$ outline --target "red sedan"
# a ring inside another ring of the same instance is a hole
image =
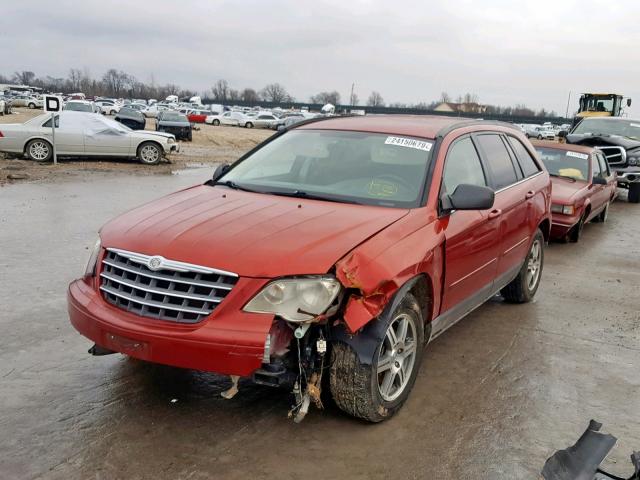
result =
[[[551,237],[559,240],[577,242],[581,235],[585,224],[592,220],[604,222],[607,218],[609,206],[616,196],[616,174],[611,171],[603,153],[596,148],[575,145],[534,141],[535,147],[552,178],[552,222]]]
[[[189,110],[187,113],[187,117],[190,123],[205,123],[205,120],[207,116],[212,114],[212,112],[211,111],[203,110]]]

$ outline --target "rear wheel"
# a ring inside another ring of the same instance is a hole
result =
[[[538,229],[536,232],[528,254],[518,274],[514,280],[500,291],[506,301],[512,303],[523,303],[530,302],[534,297],[540,283],[541,276],[544,263],[544,238],[542,232]]]
[[[542,135],[539,134],[537,137],[538,140],[542,140],[543,136],[542,138]]]
[[[51,144],[45,140],[37,139],[29,142],[26,149],[27,154],[30,159],[40,162],[45,162],[50,160],[52,156],[53,150]]]
[[[245,128],[253,128],[253,126],[254,126],[252,122],[246,122],[245,124]]]
[[[385,320],[378,319],[377,322],[384,322],[380,327],[384,333],[369,364],[362,364],[357,353],[348,345],[338,342],[333,345],[331,355],[330,389],[333,399],[338,407],[350,415],[372,422],[379,422],[391,417],[399,410],[408,397],[413,386],[422,360],[424,337],[423,318],[417,301],[411,294],[407,294],[392,314]]]
[[[36,105],[33,103],[29,103],[28,106],[29,109],[35,109]]]
[[[212,123],[214,126],[218,126],[220,125],[220,121],[218,119],[214,119]]]
[[[138,158],[140,162],[145,164],[152,165],[159,163],[162,157],[162,151],[160,147],[155,143],[151,142],[143,142],[138,149]]]
[[[640,203],[640,183],[633,183],[629,185],[628,197],[628,201],[631,203]]]

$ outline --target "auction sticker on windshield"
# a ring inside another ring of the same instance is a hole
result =
[[[586,159],[584,160],[588,159],[588,154],[581,153],[569,151],[567,151],[566,154],[566,156],[577,157],[575,158]]]
[[[409,138],[390,136],[385,140],[385,144],[392,145],[400,146],[422,150],[429,152],[432,147],[432,143]]]

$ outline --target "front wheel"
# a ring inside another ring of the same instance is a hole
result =
[[[542,140],[543,136],[542,138],[542,135],[538,135],[537,138],[538,140]]]
[[[528,254],[518,274],[514,280],[501,290],[501,294],[507,302],[514,303],[526,303],[531,301],[535,295],[540,283],[544,261],[544,238],[542,232],[538,229],[535,234]]]
[[[220,125],[220,121],[218,119],[214,119],[212,123],[214,126],[218,126]]]
[[[381,319],[376,320],[381,334],[374,355],[367,364],[361,363],[358,353],[349,345],[337,342],[333,345],[331,355],[330,388],[331,394],[337,406],[348,414],[372,422],[380,422],[394,415],[407,399],[414,384],[422,359],[424,336],[423,318],[418,303],[413,295],[407,294],[395,310],[385,320]]]
[[[52,146],[46,140],[37,139],[29,142],[26,149],[27,154],[30,159],[40,162],[45,162],[50,160],[52,156],[53,152]]]
[[[144,142],[138,149],[138,158],[141,163],[149,165],[154,165],[159,163],[162,157],[162,151],[160,146],[155,143],[151,142]]]
[[[246,122],[245,124],[245,128],[253,128],[253,126],[254,126],[252,122]]]
[[[29,103],[28,106],[29,109],[35,109],[36,105],[33,103]]]
[[[628,201],[631,203],[640,203],[640,183],[633,183],[629,185],[628,197]]]
[[[608,217],[608,212],[610,204],[608,201],[604,208],[600,213],[594,220],[597,222],[601,223],[605,223],[607,221]]]

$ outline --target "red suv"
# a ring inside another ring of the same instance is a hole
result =
[[[320,388],[326,384],[339,408],[374,423],[390,417],[401,407],[413,386],[426,344],[499,291],[508,302],[528,302],[536,294],[543,265],[543,247],[550,230],[550,178],[522,133],[507,124],[429,116],[370,116],[333,118],[302,123],[278,133],[230,165],[220,166],[211,181],[173,194],[133,210],[105,224],[83,278],[70,284],[68,296],[70,320],[78,331],[96,343],[89,352],[96,354],[120,352],[148,361],[230,375],[234,386],[224,394],[230,398],[237,390],[237,377],[250,377],[259,384],[292,387],[296,400],[292,415],[300,421],[312,402],[320,406]]]

